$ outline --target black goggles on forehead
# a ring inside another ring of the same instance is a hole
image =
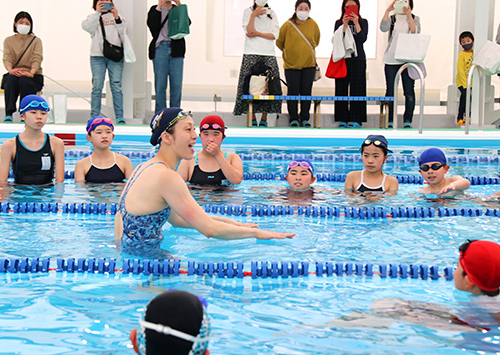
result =
[[[467,239],[467,242],[464,243],[459,246],[459,251],[462,257],[464,256],[466,251],[471,244],[477,240],[471,240]]]
[[[436,171],[445,166],[446,164],[435,163],[429,166],[428,164],[422,164],[419,169],[425,172],[431,169],[435,171]]]

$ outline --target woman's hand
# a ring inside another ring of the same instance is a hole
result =
[[[410,7],[409,6],[407,7],[403,7],[403,10],[405,14],[406,14],[408,18],[412,17],[411,14],[412,11]]]
[[[344,14],[344,16],[342,20],[343,24],[343,26],[344,32],[347,27],[350,20],[350,16],[349,16],[346,14]]]
[[[261,36],[260,35],[260,32],[256,31],[250,31],[246,33],[246,36],[250,38],[257,37]]]
[[[30,78],[34,77],[34,74],[29,71],[22,69],[21,68],[22,72],[22,76],[30,77]]]
[[[352,13],[350,18],[351,20],[352,21],[353,21],[355,25],[359,25],[359,16],[358,16],[354,13]]]
[[[97,3],[96,7],[96,11],[101,13],[105,13],[104,9],[103,9],[105,1],[106,2],[108,1],[103,0],[99,0]]]
[[[116,21],[119,18],[118,11],[114,4],[113,5],[111,12],[113,15]]]
[[[9,72],[10,75],[13,75],[19,77],[24,76],[24,70],[21,68],[14,68],[16,69],[11,69]]]
[[[394,10],[395,1],[396,2],[398,0],[393,0],[389,6],[386,10],[386,13],[388,13]]]
[[[265,15],[267,11],[266,7],[258,7],[252,12],[251,16],[255,16],[254,17],[258,16]]]

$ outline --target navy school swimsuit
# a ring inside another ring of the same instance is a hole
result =
[[[44,185],[52,182],[54,175],[55,163],[50,143],[50,136],[45,133],[45,141],[43,146],[39,150],[35,151],[27,149],[19,138],[19,135],[16,136],[16,153],[13,161],[12,162],[12,169],[14,173],[15,184],[36,185]]]
[[[380,186],[374,187],[366,186],[363,180],[363,175],[364,171],[365,170],[361,171],[361,179],[360,183],[356,189],[356,191],[358,191],[362,193],[365,192],[385,192],[385,186],[384,188],[386,177],[388,175],[385,174],[382,182]]]
[[[121,240],[124,248],[142,249],[155,248],[159,248],[163,240],[163,232],[162,227],[168,220],[171,210],[170,206],[160,211],[145,215],[134,215],[127,212],[125,205],[125,201],[129,190],[144,170],[156,164],[162,164],[168,169],[167,165],[161,162],[154,162],[142,168],[144,163],[139,165],[135,170],[129,181],[119,202],[118,211],[120,212],[123,224],[123,235]]]
[[[214,172],[205,172],[201,170],[198,164],[198,153],[195,156],[195,166],[190,180],[188,181],[192,184],[201,185],[225,185],[229,184],[224,174],[221,169]],[[224,153],[224,158],[227,159],[227,153]]]
[[[125,176],[123,172],[119,167],[116,162],[116,155],[117,154],[113,153],[114,157],[114,163],[111,167],[107,168],[99,168],[94,165],[90,156],[91,167],[87,172],[85,176],[85,181],[91,183],[110,183],[123,182]]]

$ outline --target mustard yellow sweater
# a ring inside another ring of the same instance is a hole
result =
[[[287,21],[281,26],[279,36],[276,42],[277,47],[284,52],[283,53],[284,69],[300,69],[312,67],[315,67],[316,63],[315,56],[311,48],[298,31]],[[299,24],[295,23],[296,25],[308,40],[311,45],[315,48],[318,46],[320,39],[320,31],[318,25],[313,19],[309,18],[305,23]]]

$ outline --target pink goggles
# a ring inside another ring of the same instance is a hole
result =
[[[106,117],[98,116],[100,117],[96,117],[93,119],[89,120],[88,124],[87,125],[87,133],[89,133],[94,130],[97,126],[101,125],[105,125],[109,126],[113,131],[114,129],[114,128],[112,120]]]
[[[200,131],[212,129],[213,130],[219,130],[223,132],[224,132],[225,128],[216,123],[210,124],[211,123],[206,123],[201,126],[200,127]]]
[[[303,168],[309,170],[312,175],[314,174],[314,170],[312,166],[312,165],[305,161],[300,161],[294,160],[289,164],[287,169],[287,173],[293,168],[299,166]]]

